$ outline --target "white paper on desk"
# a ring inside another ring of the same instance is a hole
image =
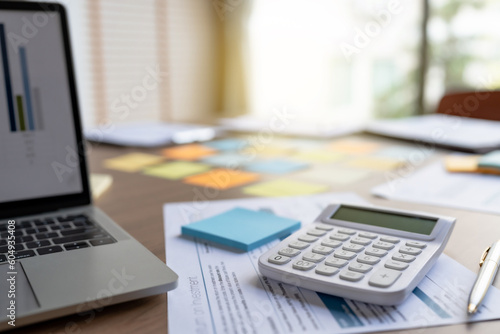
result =
[[[177,144],[191,143],[197,141],[205,141],[213,139],[217,135],[221,133],[221,129],[207,126],[177,123],[149,122],[137,122],[126,124],[116,125],[109,127],[84,129],[84,133],[86,138],[93,141],[125,146],[142,147],[156,147],[172,143]]]
[[[446,171],[444,164],[440,161],[425,167],[409,177],[397,179],[378,186],[372,189],[372,194],[389,199],[399,200],[434,205],[500,214],[500,176],[496,175],[460,173],[451,173]]]
[[[418,140],[438,144],[462,148],[475,151],[486,151],[496,147],[500,147],[500,122],[439,114],[432,114],[430,115],[418,116],[399,119],[379,120],[368,124],[366,130],[370,132],[383,135],[411,140]]]
[[[446,255],[442,255],[433,268],[404,303],[396,307],[385,307],[319,294],[315,292],[264,278],[258,273],[257,264],[259,256],[277,243],[276,241],[250,252],[238,253],[217,247],[210,243],[180,237],[181,225],[217,214],[237,206],[257,210],[269,210],[281,216],[300,219],[304,224],[311,222],[327,204],[333,201],[364,203],[358,196],[347,193],[333,193],[304,197],[295,197],[276,199],[245,199],[211,202],[190,202],[164,205],[164,214],[167,262],[179,275],[179,286],[169,293],[168,304],[169,333],[356,333],[425,327],[466,322],[466,299],[475,277],[473,273]],[[475,321],[500,318],[500,292],[492,286],[480,311],[470,320]]]

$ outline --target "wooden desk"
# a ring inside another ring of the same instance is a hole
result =
[[[138,150],[134,149],[94,145],[89,153],[89,164],[92,172],[112,174],[114,179],[113,185],[95,204],[104,210],[107,214],[158,257],[165,262],[165,253],[163,227],[162,206],[165,202],[193,201],[193,187],[185,185],[180,182],[163,180],[134,173],[125,173],[108,170],[102,166],[102,160]],[[19,329],[18,332],[35,333],[167,333],[167,296],[161,295],[108,307],[97,313],[95,319],[88,321],[88,317],[74,315]],[[479,258],[485,248],[500,237],[500,217],[492,215],[453,209],[378,199],[370,195],[370,188],[386,181],[384,174],[380,173],[358,183],[336,188],[331,191],[353,191],[375,204],[392,206],[407,209],[428,211],[457,217],[458,221],[447,247],[444,252],[473,271],[477,271]],[[405,331],[405,333],[499,333],[500,321],[492,321],[466,325],[435,327]],[[217,199],[229,199],[243,196],[238,188],[219,192]],[[384,143],[396,143],[390,140],[374,137],[362,136],[366,139]],[[149,153],[157,153],[157,150],[140,150]],[[495,286],[500,287],[500,279],[497,278]]]

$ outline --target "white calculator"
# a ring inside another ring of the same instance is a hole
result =
[[[316,291],[360,301],[382,305],[395,305],[401,303],[413,290],[432,266],[444,249],[453,229],[456,219],[432,214],[399,210],[382,207],[339,204],[332,204],[327,207],[314,222],[296,232],[262,255],[259,259],[259,269],[262,274],[270,278]]]

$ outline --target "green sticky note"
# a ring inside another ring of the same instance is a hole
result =
[[[313,194],[323,192],[329,189],[327,185],[283,179],[276,180],[265,182],[243,188],[243,192],[250,195],[268,197],[293,196]]]
[[[215,242],[224,245],[247,251],[257,248],[273,240],[282,238],[292,233],[300,228],[300,221],[293,219],[280,217],[268,212],[260,211],[255,211],[242,208],[236,208],[231,210],[210,218],[182,226],[181,230],[183,235],[196,237]]]
[[[143,171],[144,174],[164,178],[174,180],[180,179],[187,176],[204,172],[210,170],[211,166],[205,164],[189,162],[178,161],[174,162],[171,162],[148,168]]]
[[[478,166],[484,168],[491,168],[500,169],[500,150],[496,150],[482,156],[479,160]]]

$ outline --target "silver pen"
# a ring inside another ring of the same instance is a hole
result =
[[[469,315],[475,313],[486,295],[486,294],[494,279],[500,264],[500,240],[493,244],[487,249],[484,252],[479,263],[480,269],[477,277],[469,297],[469,301],[467,311]]]

